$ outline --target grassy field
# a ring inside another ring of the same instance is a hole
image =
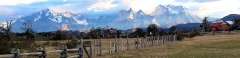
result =
[[[115,53],[110,55],[108,54],[104,54],[104,55],[99,57],[99,56],[93,58],[240,58],[240,36],[239,36],[240,34],[233,34],[229,35],[225,34],[219,34],[217,35],[209,35],[199,36],[192,38],[185,38],[184,40],[180,41],[167,43],[155,46],[144,48],[132,50],[127,50],[120,52]]]
[[[111,43],[113,44],[114,40],[115,39],[103,39],[102,42],[103,47],[102,48],[102,56],[95,56],[98,54],[94,53],[94,45],[93,48],[93,58],[240,58],[240,34],[236,34],[240,32],[232,32],[235,34],[227,35],[226,31],[225,33],[223,33],[219,32],[221,33],[216,33],[216,35],[205,34],[204,36],[197,36],[193,38],[186,38],[183,40],[182,41],[170,42],[163,44],[147,47],[148,48],[131,49],[133,46],[129,47],[130,48],[130,50],[126,50],[126,39],[124,39],[125,44],[124,45],[124,50],[122,51],[119,50],[119,52],[111,54],[112,55],[108,54],[109,50],[108,51],[109,45],[109,41],[113,42]],[[49,42],[53,43],[54,42],[60,42],[57,44],[62,45],[68,41],[64,40],[61,40],[63,41],[37,41],[37,43],[42,44]],[[47,58],[59,58],[60,54],[61,53],[52,53],[47,55]],[[46,46],[47,50],[47,51],[58,50],[59,50],[59,46]],[[21,58],[39,58],[36,56],[24,56]],[[68,54],[69,56],[73,56],[76,55],[76,52],[69,52]],[[118,40],[118,49],[120,49],[121,40]],[[130,40],[128,41],[133,43],[132,41],[136,40],[136,38],[132,38],[127,40]],[[92,46],[94,43],[94,41],[98,41],[95,39],[92,40]],[[85,58],[87,57],[84,51]],[[132,44],[130,43],[128,43],[129,46]],[[86,48],[89,50],[89,47]],[[113,46],[112,45],[112,50],[113,48]]]

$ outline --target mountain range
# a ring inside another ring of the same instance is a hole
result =
[[[228,21],[233,21],[233,19],[238,18],[240,18],[240,15],[238,14],[230,14],[226,16],[221,19],[221,20]]]
[[[131,7],[129,10],[122,10],[117,14],[104,15],[100,16],[97,18],[91,19],[81,14],[80,13],[76,14],[69,12],[58,13],[53,11],[49,9],[43,10],[36,12],[31,15],[23,17],[20,18],[15,21],[12,26],[14,31],[16,32],[20,32],[23,30],[21,30],[24,26],[22,23],[29,21],[32,23],[32,29],[38,32],[53,31],[60,30],[80,30],[87,29],[93,27],[104,27],[109,26],[107,27],[115,28],[123,30],[125,30],[133,28],[138,28],[136,27],[142,28],[146,27],[150,24],[155,24],[160,27],[164,28],[168,28],[172,26],[180,24],[195,23],[201,23],[201,18],[195,15],[188,11],[188,10],[186,7],[173,5],[158,5],[152,13],[148,14],[145,13],[141,10],[134,12]]]

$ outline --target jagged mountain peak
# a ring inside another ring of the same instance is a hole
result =
[[[132,8],[121,10],[118,14],[104,15],[105,16],[100,15],[99,18],[95,19],[91,19],[84,17],[85,16],[81,14],[77,14],[69,12],[56,12],[50,9],[45,9],[35,13],[29,16],[26,16],[19,19],[13,25],[14,29],[17,25],[18,28],[16,29],[21,29],[21,27],[18,27],[22,24],[21,23],[27,20],[32,20],[33,24],[33,29],[37,31],[53,31],[59,29],[59,28],[64,29],[69,29],[80,30],[85,28],[86,30],[87,26],[98,27],[102,27],[109,26],[114,28],[123,29],[121,30],[139,27],[143,28],[148,26],[150,24],[156,24],[161,27],[163,28],[170,27],[177,24],[184,24],[188,23],[197,22],[199,21],[197,17],[191,14],[190,13],[185,7],[176,5],[158,5],[154,11],[152,13],[148,14],[144,13],[143,10],[139,10],[136,12],[134,12]]]
[[[161,23],[159,24],[163,27],[171,27],[173,25],[179,24],[194,23],[198,23],[202,21],[198,18],[200,17],[194,16],[196,15],[191,14],[187,8],[180,5],[158,5],[152,13],[150,13],[150,15],[155,17],[157,22],[167,22],[165,23]]]
[[[133,12],[132,8],[131,8],[126,12]]]
[[[86,18],[80,14],[76,14],[69,12],[61,12],[63,13],[55,12],[54,11],[49,9],[44,9],[46,10],[43,10],[36,12],[31,15],[23,17],[17,20],[13,25],[15,29],[19,29],[23,28],[21,27],[21,23],[22,23],[26,21],[31,21],[33,24],[33,29],[35,29],[37,31],[51,31],[59,29],[67,30],[70,29],[80,29],[85,27],[82,27],[88,25],[87,18]],[[43,28],[46,27],[45,29]],[[18,31],[20,30],[16,30]]]
[[[141,9],[136,13],[141,14],[139,13],[144,13]]]
[[[188,15],[191,14],[186,7],[184,7],[180,5],[158,5],[155,9],[150,15],[156,16],[161,15],[166,15],[166,13],[169,14],[184,14]]]
[[[59,16],[70,17],[76,17],[81,16],[79,17],[83,16],[79,13],[75,14],[71,12],[66,11],[64,12],[56,12],[53,10],[47,9],[43,9],[45,10],[42,10],[38,12],[35,13],[45,14],[43,15],[47,16],[51,16],[51,15],[55,17]]]

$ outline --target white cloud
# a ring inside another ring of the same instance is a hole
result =
[[[0,5],[0,6],[3,5],[10,5],[23,4],[29,4],[33,2],[46,1],[48,0],[1,0]]]
[[[128,8],[125,9],[129,9],[130,7],[134,10],[132,11],[137,11],[141,9],[142,10],[146,13],[151,13],[154,9],[155,8],[159,5],[162,4],[162,5],[173,4],[174,2],[173,1],[175,0],[121,0],[121,4],[125,4],[128,5]]]
[[[91,8],[96,8],[101,10],[102,9],[107,9],[112,8],[117,6],[117,4],[112,4],[113,0],[108,0],[102,1],[104,0],[99,0],[98,3],[96,3],[92,5],[88,6]]]
[[[67,11],[75,13],[80,13],[90,15],[95,15],[95,16],[104,14],[115,14],[119,12],[121,10],[127,10],[131,7],[135,12],[141,9],[146,13],[151,13],[155,8],[156,7],[161,4],[162,5],[166,5],[170,4],[177,5],[182,5],[189,9],[192,13],[202,17],[204,16],[208,16],[220,18],[229,14],[234,13],[240,13],[240,5],[237,4],[240,3],[240,0],[5,0],[0,2],[0,16],[1,14],[0,20],[12,19],[13,20],[19,18],[19,16],[26,16],[38,11],[48,8],[57,12],[65,12]]]
[[[205,16],[209,16],[214,15],[211,17],[215,17],[220,18],[229,14],[240,13],[240,10],[237,8],[240,7],[239,5],[235,5],[239,3],[240,3],[240,0],[230,0],[232,1],[226,0],[221,0],[212,2],[198,3],[190,3],[184,4],[182,5],[189,6],[188,8],[195,14],[196,14],[202,17]]]

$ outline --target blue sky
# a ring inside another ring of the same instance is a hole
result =
[[[91,15],[96,16],[102,14],[106,15],[109,14],[115,14],[119,12],[120,10],[129,9],[130,7],[135,11],[137,11],[141,9],[146,13],[151,13],[157,5],[166,5],[170,4],[175,5],[181,5],[188,8],[188,10],[194,14],[199,16],[201,17],[208,16],[217,18],[221,18],[229,14],[239,14],[240,12],[240,5],[238,5],[240,2],[240,0],[2,0],[0,3],[0,21],[7,20],[15,20],[21,17],[22,16],[26,16],[30,15],[35,12],[45,9],[49,8],[50,9],[57,12],[65,12],[67,11],[75,13],[81,13],[87,15]]]

